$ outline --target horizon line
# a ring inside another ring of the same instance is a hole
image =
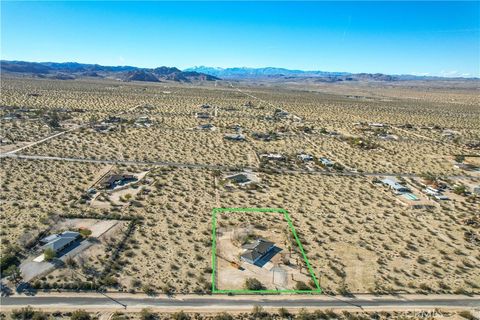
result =
[[[90,65],[96,65],[106,67],[130,67],[140,69],[153,69],[161,67],[167,67],[171,68],[174,67],[182,71],[189,69],[205,67],[203,68],[224,69],[222,70],[238,68],[239,69],[250,69],[254,70],[259,69],[266,69],[270,68],[275,69],[282,69],[290,71],[311,72],[340,73],[355,75],[362,74],[378,74],[394,76],[411,76],[429,78],[460,79],[471,79],[473,80],[480,79],[480,73],[477,75],[454,75],[450,76],[446,75],[434,75],[427,73],[416,72],[410,73],[395,73],[373,72],[361,71],[363,72],[339,71],[314,70],[314,69],[307,70],[299,68],[275,67],[269,66],[259,67],[237,66],[224,67],[214,66],[196,65],[185,68],[180,68],[175,66],[159,65],[152,67],[138,66],[126,64],[124,65],[103,64],[87,62],[69,61],[32,61],[12,59],[6,59],[0,58],[0,62],[16,62],[39,63],[39,64],[46,63],[52,63],[63,64],[72,63]],[[447,73],[453,71],[446,71]]]

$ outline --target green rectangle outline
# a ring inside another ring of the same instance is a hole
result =
[[[213,208],[212,211],[212,274],[211,278],[212,286],[212,293],[215,294],[280,294],[284,293],[307,294],[321,294],[322,290],[305,253],[294,227],[287,210],[280,208]],[[306,290],[219,290],[215,288],[216,264],[216,231],[217,213],[220,212],[267,212],[282,213],[284,216],[292,232],[306,264],[310,274],[317,288],[318,289]]]

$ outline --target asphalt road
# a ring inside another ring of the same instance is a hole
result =
[[[443,309],[480,309],[480,296],[469,297],[465,296],[443,295],[436,296],[428,295],[420,296],[416,295],[382,296],[364,295],[352,298],[321,296],[314,297],[296,296],[247,296],[232,297],[226,296],[193,296],[169,298],[164,296],[160,297],[151,297],[127,295],[114,299],[101,295],[91,296],[75,295],[70,293],[65,296],[56,295],[24,296],[2,297],[0,301],[3,308],[24,306],[29,305],[33,307],[70,309],[83,308],[88,309],[103,308],[107,309],[116,308],[144,308],[154,308],[177,310],[204,310],[208,309],[217,310],[250,310],[255,304],[272,309],[283,307],[290,308],[306,308],[313,309],[317,308],[350,309],[366,309],[413,310],[438,308]]]

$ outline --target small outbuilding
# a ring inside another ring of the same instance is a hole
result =
[[[241,172],[243,173],[238,173],[227,176],[224,179],[235,183],[241,186],[249,185],[250,184],[259,182],[259,179],[254,173],[250,172]]]
[[[245,136],[242,134],[225,134],[224,137],[224,139],[234,141],[243,141],[245,140]]]
[[[287,159],[281,154],[276,154],[271,153],[267,154],[262,154],[261,153],[260,158],[269,160],[278,161],[284,161]]]

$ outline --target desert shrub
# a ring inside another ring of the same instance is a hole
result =
[[[110,319],[113,320],[124,320],[129,318],[124,314],[120,312],[116,311],[118,312],[116,312],[112,315]]]
[[[464,195],[466,193],[467,189],[465,185],[458,185],[460,186],[456,186],[453,191],[456,194],[460,195]]]
[[[73,312],[70,318],[72,320],[90,320],[91,318],[89,314],[84,310],[77,310]]]
[[[291,315],[289,311],[285,308],[281,307],[278,311],[280,317],[283,318],[289,318]]]
[[[53,260],[56,256],[56,254],[54,250],[50,248],[46,248],[48,249],[44,250],[44,257],[45,261],[49,261]]]
[[[316,316],[314,314],[310,314],[305,308],[302,308],[299,312],[296,318],[296,319],[303,320],[312,320],[316,319]]]
[[[5,249],[0,258],[0,273],[3,273],[7,269],[13,265],[19,265],[20,263],[17,253],[13,250]]]
[[[262,318],[267,316],[268,314],[264,309],[262,306],[258,305],[254,305],[254,306],[251,313],[255,318]]]
[[[11,314],[11,318],[13,319],[17,319],[22,320],[32,319],[35,313],[35,312],[32,307],[28,306],[26,307],[24,307],[18,310],[14,309]]]
[[[214,317],[214,320],[234,320],[233,316],[225,312],[218,314]]]
[[[469,320],[473,320],[477,318],[469,311],[464,310],[466,311],[462,311],[458,313],[461,317]]]
[[[172,318],[175,320],[189,320],[190,318],[190,316],[182,311],[178,312],[177,312],[172,315]]]
[[[115,277],[111,276],[108,276],[104,278],[102,282],[105,286],[113,287],[117,285],[118,285],[118,281]]]
[[[245,289],[250,290],[261,290],[265,289],[264,285],[258,280],[254,278],[247,278],[244,285]]]
[[[145,308],[141,310],[140,315],[140,319],[143,320],[154,320],[158,317],[149,309]]]
[[[2,276],[6,276],[11,278],[14,282],[18,282],[21,278],[21,272],[19,267],[15,265],[10,265],[2,274]]]
[[[310,287],[305,283],[301,281],[297,281],[295,285],[296,290],[310,290]]]
[[[76,262],[70,254],[66,259],[65,262],[66,265],[70,268],[76,268],[77,264]]]
[[[463,163],[465,160],[465,156],[461,155],[456,155],[455,157],[455,161],[458,163]]]
[[[139,279],[132,279],[131,282],[131,286],[134,287],[140,287],[142,283]]]
[[[79,232],[82,236],[82,237],[86,238],[90,236],[92,233],[92,231],[88,229],[80,229]]]
[[[45,313],[39,311],[35,311],[37,312],[34,312],[34,314],[32,318],[32,320],[45,320],[49,319],[49,316]]]
[[[149,295],[153,295],[155,294],[155,290],[154,289],[151,285],[147,284],[146,284],[142,286],[142,290],[145,294]]]

